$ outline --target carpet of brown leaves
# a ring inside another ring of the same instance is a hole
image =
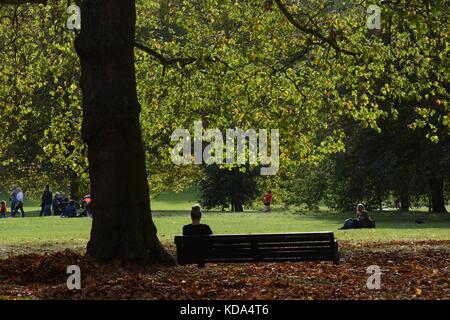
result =
[[[77,253],[71,251],[43,254],[32,254],[16,256],[0,260],[0,299],[312,299],[450,299],[450,241],[423,241],[417,242],[361,243],[341,243],[341,263],[337,265],[327,262],[231,264],[209,265],[200,269],[195,266],[179,266],[175,267],[123,265],[116,263],[106,264],[98,264]],[[81,290],[68,290],[66,286],[67,275],[66,271],[67,265],[77,265],[81,267],[82,286]],[[369,290],[366,286],[367,277],[366,268],[371,265],[379,265],[382,271],[380,290]]]

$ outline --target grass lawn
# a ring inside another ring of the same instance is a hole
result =
[[[336,230],[341,226],[343,220],[352,214],[320,213],[299,214],[292,212],[275,211],[271,213],[253,211],[242,213],[216,212],[205,212],[203,222],[209,224],[216,234],[245,233],[262,233],[324,231],[334,231],[337,239],[360,242],[370,242],[400,240],[450,240],[450,214],[442,215],[432,215],[420,213],[405,214],[401,215],[393,213],[375,213],[371,215],[377,222],[377,229]],[[86,245],[89,235],[92,220],[88,218],[63,219],[58,217],[28,217],[24,218],[14,218],[0,219],[0,257],[34,251],[50,251],[68,248],[78,250]],[[163,243],[172,243],[175,235],[180,234],[182,226],[190,221],[189,211],[159,211],[154,213],[154,220],[158,230],[159,237]],[[425,221],[424,225],[414,223],[417,218]]]
[[[450,240],[450,214],[442,215],[437,215],[420,212],[405,214],[400,214],[392,212],[372,213],[372,217],[376,220],[377,229],[362,229],[341,231],[337,230],[345,219],[354,215],[354,213],[334,213],[326,212],[302,214],[279,209],[271,213],[264,213],[257,211],[250,211],[243,213],[217,212],[208,212],[204,214],[203,222],[209,224],[216,234],[249,233],[271,233],[321,231],[334,231],[337,239],[358,242],[373,242],[397,240]],[[50,251],[68,248],[78,250],[85,247],[88,240],[92,220],[90,218],[62,219],[58,217],[38,217],[39,206],[37,201],[25,200],[26,218],[14,218],[0,219],[0,257],[14,254],[27,253],[35,251]],[[152,203],[153,214],[159,237],[163,243],[173,243],[173,237],[181,232],[182,226],[190,222],[189,211],[185,210],[198,201],[198,194],[193,189],[177,194],[169,192],[160,194]],[[416,219],[424,220],[425,224],[415,224]]]

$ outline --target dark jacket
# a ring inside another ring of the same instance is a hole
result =
[[[76,217],[76,209],[75,204],[69,204],[64,210],[62,216],[67,217]]]
[[[371,225],[371,220],[367,211],[361,211],[363,212],[358,212],[357,217],[358,222],[361,224],[361,227],[369,227],[370,223]]]
[[[194,224],[188,224],[183,227],[183,235],[210,235],[212,234],[212,230],[211,229],[208,225],[204,224],[192,225]]]
[[[52,204],[52,200],[53,196],[51,191],[45,191],[42,196],[42,204],[45,205],[50,205]]]

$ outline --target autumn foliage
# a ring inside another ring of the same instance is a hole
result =
[[[199,269],[195,266],[182,266],[174,267],[125,265],[121,264],[98,264],[73,251],[15,256],[0,260],[0,298],[9,299],[147,299],[303,299],[307,300],[326,299],[450,299],[449,277],[450,273],[450,241],[429,241],[411,242],[398,241],[382,243],[341,243],[342,262],[336,266],[329,262],[231,264],[211,265]],[[80,265],[82,289],[69,291],[66,286],[67,275],[66,271],[67,265]],[[381,266],[381,290],[369,290],[366,286],[368,275],[365,270],[371,265]]]

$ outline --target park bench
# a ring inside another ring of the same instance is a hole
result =
[[[241,263],[264,262],[286,262],[309,261],[332,261],[337,265],[339,261],[338,245],[332,232],[309,232],[304,233],[264,234],[205,235],[206,236],[175,236],[175,243],[177,247],[177,260],[179,265],[195,264],[202,267],[206,263]]]

